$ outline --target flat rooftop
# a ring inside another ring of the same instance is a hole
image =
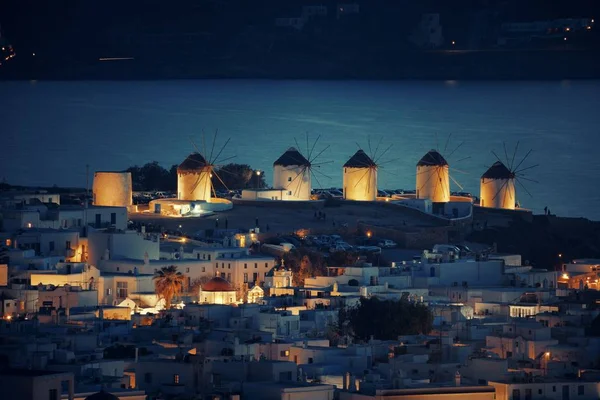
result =
[[[7,370],[3,370],[0,375],[8,376],[31,377],[57,375],[71,374],[70,372],[58,371],[41,370],[17,369],[9,369]]]

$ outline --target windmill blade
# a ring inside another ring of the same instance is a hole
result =
[[[379,156],[372,160],[376,164],[378,164],[379,160],[390,150],[393,145],[394,144],[390,144]]]
[[[324,188],[323,187],[321,183],[317,177],[315,173],[314,175],[314,170],[313,172],[311,168],[310,172],[312,176],[313,177],[314,177],[318,184],[320,189]]]
[[[309,160],[310,162],[310,157],[309,140],[309,136],[307,131],[306,133],[306,153]]]
[[[520,179],[535,183],[539,183],[539,181],[535,180],[522,176],[518,175],[520,176],[516,176],[517,179]]]
[[[380,137],[380,138],[376,147],[375,151],[373,155],[373,158],[377,158],[377,154],[380,146],[383,139],[383,137]]]
[[[356,188],[364,178],[366,176],[367,176],[370,170],[366,170],[368,171],[364,171],[363,175],[360,178],[356,183],[354,186],[354,188]]]
[[[524,172],[524,171],[532,169],[539,166],[539,164],[537,164],[527,167],[525,167],[519,170],[515,170],[514,173],[517,174]]]
[[[435,135],[436,146],[436,150],[440,151],[439,150],[439,145],[438,134],[437,132],[433,135]]]
[[[190,189],[190,194],[193,193],[198,186],[200,182],[201,178],[201,175],[197,177],[196,181],[192,186],[191,191]]]
[[[215,158],[215,162],[218,162],[218,160],[221,154],[230,141],[231,139],[232,138],[228,138],[224,145],[222,146],[220,150],[217,154]]]
[[[311,172],[311,173],[315,173],[315,172],[320,174],[324,177],[328,179],[330,179],[332,178],[328,175],[327,175],[321,171],[320,170],[316,170],[312,168],[311,169],[310,168]]]
[[[519,141],[517,141],[513,154],[513,156],[510,163],[509,170],[513,171],[514,162],[518,149],[519,145]]]
[[[458,163],[471,158],[471,156],[466,156],[468,157],[465,157],[454,162],[457,163]]]
[[[520,179],[515,179],[515,180],[525,191],[530,197],[534,197],[531,194],[527,189],[520,181]]]
[[[464,189],[462,185],[453,177],[449,174],[449,178],[459,187],[461,191],[464,191]]]
[[[204,157],[207,153],[206,152],[206,136],[204,130],[202,130],[202,136],[203,152],[201,153]],[[208,159],[207,161],[210,163],[210,162]]]
[[[508,183],[507,179],[500,187],[497,191],[493,198],[492,197],[492,201],[494,201],[503,189]]]
[[[309,160],[309,162],[311,162],[315,160],[323,153],[328,149],[329,149],[330,145],[327,145],[324,149],[319,152],[312,160]]]
[[[308,155],[309,157],[309,162],[313,161],[312,155],[314,151],[314,149],[321,136],[322,135],[318,135],[314,142]]]
[[[287,186],[288,188],[295,182],[297,178],[303,174],[307,167],[305,166],[303,166],[301,170],[296,174],[292,180],[292,181],[289,182]]]
[[[307,167],[305,167],[299,172],[298,176],[301,176],[301,178],[297,180],[295,188],[293,193],[296,197],[299,195],[302,184],[304,179],[304,175],[306,172]]]
[[[313,158],[312,157],[314,150],[315,152],[315,147],[316,145],[320,138],[321,140],[321,135],[319,135],[315,140],[313,143],[312,148],[311,146],[310,151],[308,154],[308,162],[310,162],[315,159]]]
[[[225,189],[229,191],[229,189],[225,183],[221,178],[218,173],[215,172],[217,171],[213,171],[213,175],[219,180],[224,187]]]
[[[298,151],[299,153],[301,149],[301,148],[298,142],[296,137],[294,137],[295,145],[296,143],[296,148]]]
[[[447,147],[449,143],[450,139],[452,135],[451,132],[448,136],[448,138],[446,140],[443,152],[445,155],[447,148]]]
[[[430,174],[429,178],[421,185],[422,186],[418,188],[418,190],[422,190],[423,187],[426,186],[433,176],[433,174]]]
[[[211,163],[210,165],[217,166],[222,166],[227,164],[223,164],[223,163],[232,159],[235,159],[236,157],[234,154],[233,156],[227,157],[221,160],[220,160],[219,164],[215,164]]]
[[[322,165],[330,164],[334,162],[335,161],[329,160],[331,161],[325,161],[317,163],[311,163],[311,166],[313,167],[317,166],[315,167],[320,167]]]
[[[464,141],[462,141],[448,156],[447,158],[449,158],[466,142]]]
[[[466,171],[454,168],[450,168],[449,166],[449,170],[453,172],[456,172],[461,173],[467,175],[471,174],[470,173]]]
[[[198,154],[201,154],[200,150],[198,148],[194,142],[192,138],[192,136],[189,136],[190,141],[192,145]]]
[[[528,157],[532,152],[534,150],[530,149],[523,158],[514,169],[514,170],[518,170],[519,168],[522,164]]]
[[[382,172],[388,174],[392,176],[399,176],[399,174],[398,173],[394,173],[387,170],[382,167],[374,167],[373,169],[377,171]]]
[[[216,140],[217,139],[218,129],[216,129],[215,132],[213,139],[212,144],[211,150],[209,158],[209,163],[215,163],[213,162],[217,161],[212,158],[213,156]]]
[[[378,167],[380,167],[390,163],[393,162],[406,159],[406,157],[399,157],[397,158],[391,159],[383,161],[379,161],[376,163]]]
[[[505,155],[506,161],[506,165],[510,165],[509,159],[506,147],[506,142],[503,142],[503,147]]]
[[[500,163],[504,164],[498,155],[492,150],[491,152],[497,159]]]

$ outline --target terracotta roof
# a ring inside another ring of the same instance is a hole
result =
[[[226,280],[220,277],[214,277],[203,285],[202,286],[202,291],[216,292],[233,291],[235,290],[230,283]]]
[[[373,160],[362,150],[358,150],[342,167],[359,168],[364,168],[375,167],[377,166]]]
[[[291,147],[276,160],[273,165],[276,166],[293,166],[297,165],[306,166],[310,166],[310,162],[295,148]]]
[[[514,178],[514,174],[500,161],[496,161],[482,176],[482,178],[491,179],[509,179]]]
[[[208,164],[207,160],[198,152],[194,152],[189,155],[177,168],[178,171],[191,171],[200,170],[207,166]]]
[[[442,155],[436,150],[432,149],[421,158],[417,164],[417,166],[446,166],[449,164]]]

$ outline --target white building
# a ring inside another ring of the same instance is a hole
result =
[[[421,158],[417,164],[416,175],[416,198],[421,199],[428,199],[434,202],[446,202],[450,201],[450,189],[449,164],[441,154],[436,150],[431,150]]]
[[[212,167],[206,159],[201,154],[194,152],[187,157],[177,168],[178,183],[177,181],[178,200],[192,201],[197,200],[211,201],[212,179]]]
[[[133,203],[132,202],[133,187],[132,186],[132,177],[130,172],[120,172],[98,171],[94,173],[93,190],[93,204],[99,206],[111,206],[131,208]]]
[[[88,235],[88,242],[87,259],[90,264],[95,265],[99,265],[100,261],[104,259],[118,259],[123,258],[139,260],[144,260],[146,256],[150,260],[158,260],[160,252],[160,241],[159,234],[148,234],[130,230],[124,230],[120,231],[91,231]]]
[[[343,187],[344,199],[348,200],[363,201],[372,201],[376,200],[377,194],[377,166],[373,160],[362,150],[358,150],[343,166]]]
[[[226,280],[220,277],[214,277],[209,281],[202,285],[199,291],[199,298],[201,303],[216,304],[233,304],[237,302],[237,294],[235,288]]]
[[[273,167],[273,188],[287,191],[287,200],[310,200],[311,192],[311,166],[309,161],[295,148],[291,147],[274,162]]]
[[[509,209],[515,209],[516,200],[515,181],[515,174],[511,171],[500,161],[496,161],[481,177],[480,188],[480,206],[483,207]]]

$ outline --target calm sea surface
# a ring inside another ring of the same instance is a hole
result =
[[[297,140],[306,152],[306,132],[311,147],[319,134],[313,155],[330,146],[315,162],[332,161],[321,166],[316,176],[322,187],[342,187],[342,164],[361,146],[368,151],[370,138],[372,154],[393,145],[380,161],[379,188],[415,189],[415,164],[430,148],[444,149],[453,170],[452,176],[468,191],[479,196],[479,177],[496,160],[492,150],[504,159],[503,141],[507,144],[510,159],[519,140],[518,161],[531,148],[532,154],[521,167],[540,164],[527,172],[527,177],[540,183],[523,181],[532,198],[518,185],[517,196],[522,206],[541,213],[545,205],[554,213],[564,216],[584,216],[600,221],[600,81],[528,82],[329,82],[307,81],[228,81],[107,82],[0,82],[1,149],[0,177],[13,184],[85,186],[85,164],[93,170],[118,170],[155,160],[166,167],[181,162],[193,149],[190,136],[202,150],[202,129],[207,133],[206,147],[210,147],[214,130],[219,129],[216,148],[232,138],[220,158],[235,156],[233,160],[265,171],[270,182],[273,161]],[[320,186],[314,178],[313,188]],[[461,190],[454,183],[452,190]]]

